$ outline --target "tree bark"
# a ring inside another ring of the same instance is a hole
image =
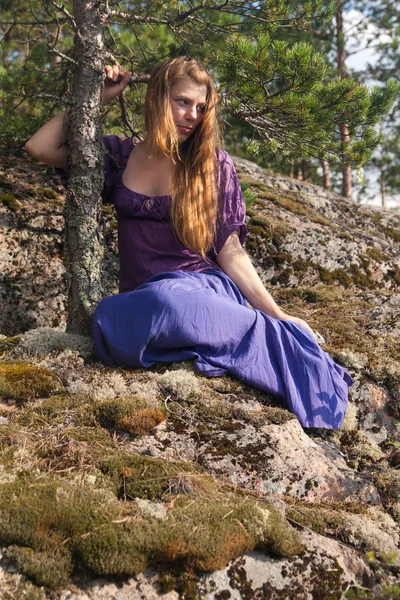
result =
[[[101,89],[104,69],[103,22],[96,2],[89,0],[74,0],[73,5],[74,16],[77,27],[74,56],[78,66],[74,67],[72,93],[73,103],[70,110],[67,125],[69,161],[71,173],[65,211],[67,272],[68,282],[68,312],[67,331],[82,334],[89,334],[91,327],[91,315],[95,306],[101,297],[101,287],[100,272],[103,253],[103,248],[99,224],[101,209],[99,198],[103,187],[104,175],[104,154],[100,127]]]
[[[295,159],[295,164],[294,168],[295,172],[295,176],[296,180],[301,181],[303,181],[303,173],[301,167],[301,162],[299,159]]]
[[[307,181],[310,175],[310,165],[309,161],[305,160],[302,160],[301,167],[302,177],[303,181]]]
[[[347,198],[352,198],[352,171],[350,165],[344,164],[342,167],[342,195]],[[340,130],[342,143],[343,147],[351,141],[348,128],[346,124],[340,124]]]
[[[386,185],[384,177],[384,170],[382,166],[381,168],[380,182],[381,198],[381,204],[382,208],[386,208]]]
[[[320,162],[322,168],[323,178],[323,185],[324,189],[328,190],[332,190],[331,189],[330,170],[328,161],[321,159]]]
[[[346,70],[345,61],[346,56],[345,51],[345,47],[343,23],[343,7],[342,0],[337,0],[336,21],[337,54],[337,67],[342,78],[347,78],[348,74]],[[352,198],[352,171],[350,165],[343,165],[342,170],[342,194],[347,198]],[[342,145],[344,147],[351,141],[347,124],[340,124],[340,130]]]

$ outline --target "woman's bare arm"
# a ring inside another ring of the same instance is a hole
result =
[[[65,168],[67,160],[67,151],[63,137],[63,128],[65,112],[62,112],[54,117],[37,131],[28,141],[24,146],[27,152],[41,162],[56,167]],[[117,65],[112,66],[105,66],[107,81],[113,82],[113,85],[104,86],[102,93],[103,106],[107,104],[114,98],[123,92],[131,76],[131,72],[124,73],[124,69]],[[122,80],[118,83],[115,82],[122,76]]]
[[[39,161],[52,166],[64,168],[66,164],[66,155],[67,151],[63,138],[63,127],[65,112],[62,112],[54,117],[48,122],[31,137],[25,145],[25,148],[28,153]]]
[[[311,329],[306,322],[299,318],[291,316],[282,311],[264,286],[251,261],[247,253],[241,246],[237,232],[234,232],[228,239],[219,253],[217,257],[217,262],[222,269],[238,287],[240,291],[253,308],[260,310],[269,316],[277,319],[292,321],[304,327],[311,333],[313,333]]]

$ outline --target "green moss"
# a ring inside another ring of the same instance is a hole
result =
[[[165,414],[159,409],[148,408],[138,410],[131,416],[126,416],[116,422],[116,430],[124,431],[134,436],[142,436],[151,434],[154,430],[155,427],[165,420]]]
[[[129,419],[135,416],[139,410],[145,410],[149,408],[149,404],[148,399],[140,396],[128,396],[105,401],[96,405],[95,410],[95,416],[101,426],[110,429],[118,429],[124,419]]]
[[[39,188],[37,191],[38,193],[48,199],[53,199],[57,200],[59,197],[59,195],[53,190],[49,188]]]
[[[175,575],[172,574],[167,572],[167,573],[163,572],[160,576],[157,581],[157,583],[160,587],[161,594],[163,595],[168,593],[174,591],[176,584],[176,579]]]
[[[392,267],[394,268],[388,269],[388,270],[385,274],[384,279],[387,281],[394,281],[395,285],[400,285],[400,269],[396,266]]]
[[[13,363],[9,364],[0,364],[0,398],[8,400],[15,400],[19,403],[23,403],[40,396],[47,396],[51,393],[62,388],[61,383],[55,375],[46,369],[25,364],[19,363]]]
[[[211,480],[200,466],[186,462],[168,462],[139,455],[134,455],[120,451],[109,459],[100,462],[99,469],[113,482],[115,493],[122,499],[132,499],[136,497],[146,498],[150,500],[159,499],[175,485],[179,479],[185,480],[192,489],[201,488],[208,484]]]
[[[183,410],[177,412],[181,412],[179,418],[185,417],[185,413],[189,410],[189,414],[208,424],[221,422],[223,420],[242,416],[240,412],[238,416],[238,412],[234,410],[232,406],[224,397],[220,397],[211,391],[201,389],[201,390],[193,392],[188,398],[187,402],[183,403],[182,406]]]
[[[349,273],[342,269],[336,269],[331,271],[322,266],[303,259],[298,259],[292,263],[291,267],[295,275],[301,279],[305,278],[310,272],[315,272],[319,275],[319,280],[324,284],[328,286],[340,285],[347,289],[355,285],[359,287],[368,289],[376,287],[376,283],[371,279],[371,275],[368,269],[368,261],[362,261],[361,267],[355,264],[350,264]],[[274,278],[273,283],[285,284],[282,279],[285,275],[285,272]]]
[[[62,486],[55,482],[49,483],[33,483],[28,480],[18,480],[13,483],[4,484],[0,485],[0,538],[8,545],[20,545],[43,551],[57,548],[60,542],[73,535],[84,533],[96,525],[106,522],[106,517],[100,514],[96,520],[93,510],[100,501],[83,494],[81,489],[66,485]]]
[[[294,418],[293,417],[293,414],[286,410],[278,407],[268,406],[263,406],[263,412],[265,416],[267,421],[274,424],[283,424]]]
[[[345,271],[341,269],[337,269],[330,271],[320,265],[316,265],[317,269],[319,273],[320,280],[325,284],[330,285],[337,283],[341,285],[346,288],[350,288],[353,284],[352,277]]]
[[[362,460],[363,465],[368,462],[371,463],[379,463],[384,457],[384,455],[380,448],[368,440],[363,433],[355,429],[337,432],[337,439],[340,445],[341,450],[346,454],[348,462],[353,468],[357,468]]]
[[[346,600],[398,600],[400,597],[400,589],[399,585],[388,585],[380,586],[379,590],[375,587],[374,592],[371,591],[360,589],[353,587],[346,591],[344,595]]]
[[[257,236],[261,236],[265,235],[265,231],[263,227],[255,225],[251,225],[249,228],[249,233],[250,233]]]
[[[241,174],[240,179],[241,186],[245,186],[247,190],[248,187],[253,187],[259,189],[263,189],[266,185],[257,180],[248,176],[249,175],[242,175]]]
[[[342,516],[336,513],[329,504],[316,505],[312,506],[297,502],[286,508],[286,516],[289,521],[304,527],[308,527],[315,532],[321,535],[325,535],[329,532],[337,537],[343,537],[344,520]]]
[[[344,289],[332,286],[321,285],[310,292],[310,288],[285,289],[275,289],[274,298],[288,314],[299,314],[307,315],[309,302],[311,298],[313,311],[306,319],[310,326],[322,334],[328,344],[323,348],[333,356],[342,350],[346,349],[365,354],[369,357],[369,365],[380,364],[390,360],[390,356],[397,357],[397,351],[393,344],[385,340],[385,348],[380,348],[376,338],[370,338],[366,333],[366,329],[369,323],[368,311],[376,305],[368,300],[363,301],[362,297]],[[383,371],[379,377],[384,378]],[[377,374],[377,369],[373,369]],[[376,355],[375,359],[371,358]]]
[[[5,338],[0,340],[0,354],[4,356],[13,351],[13,350],[18,344],[21,337],[20,335],[16,335],[18,336],[13,336]]]
[[[53,587],[68,579],[71,568],[71,545],[75,547],[82,536],[108,523],[113,514],[118,514],[116,510],[110,512],[104,498],[100,495],[84,493],[84,491],[67,485],[61,486],[55,483],[42,483],[34,484],[30,482],[18,481],[0,486],[0,534],[3,544],[23,546],[35,551],[34,556],[30,550],[13,551],[13,557],[18,563],[19,569],[28,576],[46,579],[46,586]],[[49,565],[49,555],[54,553],[54,562]],[[58,554],[63,546],[66,554]]]
[[[63,413],[79,406],[83,406],[88,400],[84,396],[78,395],[60,395],[58,396],[54,396],[44,399],[39,407],[32,408],[33,412],[37,412],[41,415],[53,419]]]
[[[327,218],[319,214],[313,207],[308,205],[303,199],[299,193],[293,192],[284,192],[277,193],[274,191],[265,189],[257,192],[257,202],[264,200],[268,200],[288,211],[301,216],[307,216],[311,221],[331,228],[335,228],[334,224],[330,222]]]
[[[265,217],[265,216],[256,214],[250,218],[248,226],[249,226],[249,232],[255,235],[265,235],[269,241],[279,249],[283,243],[290,230],[288,226],[278,220]]]
[[[400,231],[390,227],[382,227],[382,229],[386,236],[390,238],[396,242],[400,242]]]
[[[282,208],[288,211],[301,216],[308,216],[309,212],[306,207],[299,199],[292,195],[292,196],[285,194],[280,195],[270,194],[269,199]]]
[[[14,212],[18,210],[20,208],[20,204],[19,203],[15,198],[14,194],[10,193],[5,193],[1,194],[0,195],[0,200],[2,204],[10,210]]]
[[[48,587],[57,587],[69,577],[72,565],[83,566],[100,575],[135,575],[150,565],[167,565],[188,571],[210,571],[223,568],[232,558],[258,548],[277,556],[292,556],[302,552],[303,547],[298,533],[273,509],[229,488],[219,489],[213,484],[207,496],[193,499],[176,495],[168,506],[167,516],[162,520],[137,516],[137,510],[99,493],[67,484],[21,481],[0,485],[0,534],[3,544],[10,546],[9,555],[20,571]],[[141,475],[148,477],[147,471]]]
[[[318,289],[307,289],[302,292],[302,298],[308,303],[319,303],[323,302],[324,296],[320,293]]]
[[[65,430],[65,435],[79,442],[83,442],[87,443],[91,445],[97,445],[104,446],[115,447],[115,442],[107,431],[101,428],[87,427],[75,427],[73,428],[69,428]]]
[[[269,554],[275,555],[279,557],[286,556],[284,557],[294,556],[300,554],[304,548],[298,535],[293,535],[294,530],[293,529],[279,512],[275,510],[269,509],[268,524],[262,539],[258,544],[258,548],[265,551]]]
[[[28,580],[23,575],[10,573],[5,571],[2,575],[2,579],[3,589],[1,590],[2,596],[2,600],[28,600],[48,600],[48,596],[43,587],[38,588],[35,584]],[[14,594],[18,591],[18,597]]]
[[[225,566],[234,548],[234,554],[241,555],[256,547],[276,556],[293,556],[302,552],[304,548],[298,534],[281,516],[277,511],[266,505],[262,505],[248,498],[228,495],[199,502],[190,502],[184,498],[177,499],[172,512],[174,520],[183,523],[182,532],[167,531],[168,521],[163,522],[167,536],[166,544],[159,546],[159,561],[164,563],[168,560],[184,560],[187,566],[202,571],[218,570]],[[192,523],[198,523],[196,531],[189,529]],[[186,523],[190,526],[186,530]]]
[[[0,187],[1,187],[8,190],[8,189],[12,189],[12,184],[6,176],[2,173],[0,173]]]
[[[326,226],[331,227],[329,228],[334,228],[334,226],[329,220],[324,217],[320,215],[313,217],[311,220],[316,223]]]
[[[14,460],[15,454],[18,448],[18,443],[22,436],[19,432],[19,430],[12,425],[5,425],[0,427],[0,461],[2,468],[8,470],[12,470],[14,466]]]
[[[97,423],[94,414],[93,403],[92,399],[85,395],[78,394],[74,395],[65,395],[61,394],[56,396],[51,396],[45,399],[38,405],[24,407],[17,417],[17,422],[21,425],[36,425],[45,424],[54,425],[66,423],[76,426],[95,426]]]
[[[198,595],[197,582],[191,573],[187,573],[180,577],[179,582],[179,590],[180,596],[186,600],[198,600]]]
[[[372,474],[372,479],[379,492],[384,507],[391,513],[393,508],[399,501],[400,495],[400,471],[395,469],[391,469],[384,473],[378,472]]]
[[[390,257],[376,248],[370,248],[366,250],[366,255],[374,260],[379,263],[388,262],[390,259]]]
[[[382,220],[382,216],[379,214],[377,214],[373,216],[372,219],[371,219],[374,224],[378,226],[380,225]]]
[[[67,585],[72,570],[71,557],[69,552],[61,550],[49,552],[36,551],[31,548],[16,546],[10,546],[6,552],[6,556],[14,565],[18,571],[22,572],[40,586],[51,588],[59,587]]]

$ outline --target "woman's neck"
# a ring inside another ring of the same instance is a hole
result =
[[[151,145],[147,139],[145,139],[139,143],[141,151],[144,158],[158,160],[156,161],[165,162],[171,160],[161,152],[158,148]]]

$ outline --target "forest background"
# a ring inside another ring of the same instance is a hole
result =
[[[264,167],[338,191],[361,202],[373,201],[398,209],[400,201],[400,103],[398,96],[392,110],[388,105],[375,107],[375,124],[370,116],[359,120],[358,127],[373,124],[381,139],[364,133],[364,147],[338,157],[339,150],[321,142],[324,135],[304,136],[304,123],[309,117],[309,111],[319,109],[306,94],[319,95],[318,83],[330,84],[350,78],[361,84],[386,86],[389,79],[399,79],[400,57],[400,11],[393,0],[314,2],[301,4],[296,1],[238,2],[222,1],[180,2],[172,0],[167,2],[98,2],[105,21],[105,61],[119,62],[134,73],[131,88],[124,102],[116,103],[103,114],[104,129],[114,133],[139,135],[143,128],[141,109],[145,88],[146,76],[154,65],[168,57],[186,54],[201,58],[214,73],[225,94],[224,111],[226,149],[236,155],[251,158]],[[73,13],[79,3],[33,0],[1,0],[0,35],[0,143],[19,151],[31,134],[51,116],[71,102],[71,94],[74,41]],[[360,129],[347,138],[338,114],[332,109],[331,120],[337,127],[337,137],[345,145],[346,141],[361,142]],[[279,126],[296,128],[301,135],[278,132]],[[359,106],[346,107],[355,112],[369,103],[359,98]],[[247,114],[260,112],[260,107],[268,109],[262,118]],[[357,95],[351,85],[343,94]],[[254,81],[262,78],[260,89],[255,90]],[[293,110],[292,118],[287,119],[287,110]],[[319,127],[327,125],[320,118]],[[241,101],[239,107],[232,97]],[[394,99],[394,87],[389,91]],[[317,123],[311,119],[311,128]]]
[[[98,199],[102,186],[102,132],[143,137],[142,107],[149,71],[163,59],[184,54],[201,59],[215,77],[219,91],[226,149],[239,157],[250,158],[268,169],[341,192],[346,198],[368,199],[368,180],[376,179],[383,207],[400,194],[400,87],[397,74],[400,64],[400,21],[395,0],[343,1],[310,0],[302,4],[295,0],[268,0],[261,2],[222,0],[155,0],[140,2],[77,0],[68,3],[55,0],[0,0],[0,145],[5,152],[21,152],[29,136],[61,109],[68,107],[65,129],[71,168],[70,191],[66,209],[66,251],[69,279],[69,330],[81,331],[93,307],[102,296],[99,269],[102,254]],[[129,90],[112,104],[102,108],[100,98],[105,63],[118,63],[133,73]],[[354,73],[348,66],[348,58],[366,47],[375,49],[375,61]]]

